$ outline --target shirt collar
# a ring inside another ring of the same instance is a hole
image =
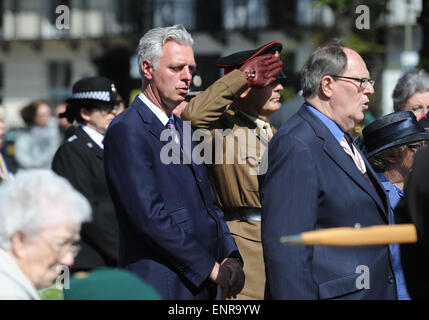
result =
[[[86,125],[82,125],[82,128],[95,143],[102,149],[104,149],[103,143],[104,135],[103,135],[97,131],[90,127]]]
[[[340,143],[344,136],[344,133],[335,122],[322,113],[312,106],[308,104],[306,104],[307,108],[325,124],[325,125],[334,136],[336,140]]]
[[[269,127],[269,123],[262,120],[254,116],[240,110],[238,111],[240,112],[248,118],[257,125],[260,129],[264,129],[268,124]]]
[[[393,190],[401,197],[405,194],[404,193],[402,190],[392,183],[390,181],[385,175],[384,173],[380,172],[376,172],[377,177],[379,180],[383,185],[386,191],[389,192]]]
[[[166,126],[168,122],[169,118],[162,110],[153,103],[141,92],[140,91],[139,97],[146,105],[156,116],[161,122],[164,125],[162,126]]]

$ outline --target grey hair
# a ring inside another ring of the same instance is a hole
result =
[[[301,71],[301,84],[304,98],[313,98],[317,93],[324,75],[342,75],[345,71],[347,67],[347,57],[344,51],[345,46],[341,41],[335,40],[322,47],[315,50],[306,62]]]
[[[69,182],[64,178],[57,175],[52,170],[40,169],[32,169],[18,172],[13,180],[3,182],[0,186],[0,247],[7,249],[11,249],[11,239],[14,233],[18,231],[23,232],[30,240],[35,238],[47,227],[63,222],[67,222],[75,225],[79,225],[84,222],[91,220],[91,208],[87,199],[73,188]]]
[[[393,99],[394,111],[399,111],[405,108],[408,98],[417,92],[422,92],[429,91],[429,75],[422,69],[418,70],[412,70],[405,73],[398,81],[394,89],[392,96]]]
[[[408,149],[407,145],[403,145],[391,148],[390,148],[374,155],[369,159],[369,161],[375,171],[380,172],[384,172],[388,170],[391,165],[398,161],[404,156]]]
[[[144,59],[146,59],[152,62],[154,68],[155,70],[159,66],[159,62],[162,55],[162,49],[166,42],[170,41],[174,41],[182,45],[188,46],[192,47],[194,42],[190,34],[186,30],[183,25],[179,24],[173,26],[165,27],[160,27],[154,28],[145,33],[143,37],[140,39],[137,52],[138,58],[138,66],[140,74],[143,80],[143,73],[142,75],[141,65]]]

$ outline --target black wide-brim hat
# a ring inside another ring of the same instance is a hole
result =
[[[426,133],[423,127],[418,123],[414,114],[410,111],[399,111],[384,116],[374,121],[365,127],[362,132],[362,143],[363,151],[368,158],[388,149],[424,140],[429,140],[429,133]]]
[[[84,78],[78,81],[73,85],[72,90],[72,95],[65,101],[69,104],[73,104],[77,102],[87,101],[102,102],[102,103],[115,105],[117,101],[118,94],[115,85],[113,81],[107,78],[99,76],[91,77]]]
[[[278,54],[279,58],[283,45],[279,42],[273,41],[258,48],[253,50],[241,51],[221,58],[217,60],[216,65],[219,68],[224,68],[224,75],[235,69],[239,69],[247,62],[256,57],[267,54],[271,54],[273,55]],[[282,70],[275,78],[282,84],[284,84],[286,77],[285,73]]]

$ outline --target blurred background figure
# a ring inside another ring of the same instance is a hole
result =
[[[64,177],[80,192],[88,199],[91,205],[94,218],[92,222],[82,226],[81,239],[80,245],[82,249],[71,269],[72,272],[92,270],[97,267],[106,266],[115,267],[117,263],[118,239],[118,229],[114,207],[108,191],[103,162],[104,154],[103,138],[108,126],[116,114],[117,91],[114,84],[110,79],[103,77],[88,77],[78,81],[73,85],[71,97],[67,101],[67,109],[64,115],[70,123],[77,121],[79,125],[74,132],[57,151],[52,162],[53,171]]]
[[[4,157],[2,152],[3,148],[3,139],[5,131],[5,126],[3,121],[4,119],[4,111],[2,107],[0,107],[0,182],[2,181],[9,180],[11,175],[6,158]]]
[[[20,171],[14,179],[0,186],[0,299],[40,299],[36,289],[49,287],[60,274],[59,267],[69,266],[73,264],[74,255],[78,249],[74,244],[79,238],[80,224],[91,219],[90,207],[88,201],[80,194],[63,178],[59,177],[50,170],[38,169]]]
[[[191,84],[190,85],[184,101],[181,102],[177,107],[173,109],[172,113],[178,117],[180,118],[182,112],[186,107],[190,101],[192,99],[201,92],[202,88],[203,81],[201,76],[199,72],[197,71],[193,71],[192,76]]]
[[[65,103],[61,103],[56,106],[55,110],[55,114],[58,124],[59,129],[62,136],[62,140],[66,140],[67,139],[74,134],[75,127],[71,122],[70,123],[66,117],[62,117],[59,115],[65,113],[67,106]]]
[[[51,115],[51,111],[49,106],[44,100],[38,100],[31,103],[21,110],[21,116],[25,123],[27,128],[21,131],[17,136],[15,144],[15,157],[20,168],[28,169],[31,168],[50,168],[53,157],[61,142],[60,133],[55,119]]]
[[[401,112],[392,113],[378,119],[371,123],[363,129],[363,149],[372,166],[377,173],[379,179],[388,195],[390,204],[389,223],[393,224],[398,220],[395,213],[395,209],[404,194],[404,189],[407,183],[409,175],[412,170],[414,158],[417,150],[425,145],[425,141],[429,140],[429,133],[425,132],[423,127],[417,122],[414,114],[410,111],[399,111]],[[398,295],[398,300],[410,300],[405,281],[401,261],[399,244],[391,244],[390,248]]]
[[[5,115],[4,107],[0,106],[0,182],[6,180],[7,180],[11,177],[13,173],[15,173],[17,168],[17,164],[14,155],[14,148],[7,144],[5,137],[6,132],[6,128],[4,123]]]
[[[99,268],[90,272],[81,272],[76,274],[71,278],[69,289],[63,288],[64,300],[161,300],[161,297],[156,290],[133,273],[124,269],[104,268]]]
[[[115,104],[116,111],[116,115],[118,115],[126,109],[126,103],[122,98],[122,97],[118,95],[116,101],[116,106]]]
[[[290,100],[283,103],[282,104],[280,110],[275,113],[270,119],[270,123],[277,128],[280,128],[289,118],[295,114],[302,105],[305,102],[303,97],[302,96],[302,91],[299,91],[297,95],[293,98]]]
[[[392,95],[394,107],[394,111],[408,110],[413,112],[419,121],[428,111],[429,105],[429,75],[422,69],[420,70],[414,70],[406,72],[397,82]]]

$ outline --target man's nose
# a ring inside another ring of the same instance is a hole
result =
[[[190,67],[188,66],[187,66],[183,68],[182,73],[182,79],[187,81],[191,81],[192,79],[192,72]]]
[[[364,90],[365,94],[371,95],[374,94],[375,90],[372,84],[370,83],[369,82],[367,86]]]

